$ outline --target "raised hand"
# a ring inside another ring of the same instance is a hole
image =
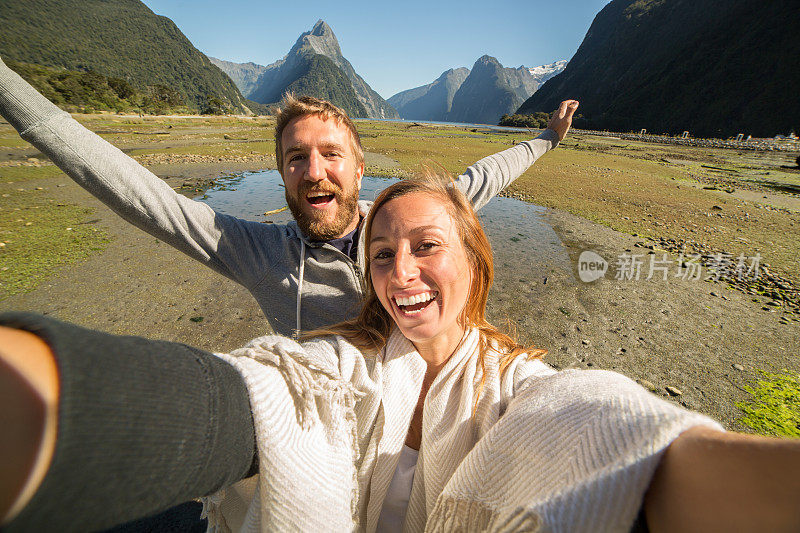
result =
[[[558,135],[560,141],[564,139],[571,125],[573,116],[579,105],[578,100],[567,100],[562,101],[555,113],[551,118],[547,127],[555,131]]]

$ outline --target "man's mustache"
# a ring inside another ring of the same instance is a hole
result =
[[[330,184],[326,186],[321,186],[317,184],[302,184],[299,189],[299,196],[303,198],[307,197],[308,194],[313,193],[331,194],[338,198],[342,194],[343,190],[334,184]]]

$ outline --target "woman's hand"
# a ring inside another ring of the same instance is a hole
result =
[[[560,105],[548,123],[548,129],[554,130],[558,135],[560,142],[564,139],[571,125],[573,116],[579,105],[578,100],[564,100]]]
[[[59,390],[58,372],[54,356],[48,345],[39,337],[29,332],[0,326],[0,440],[0,526],[11,519],[27,502],[41,483],[50,464],[55,448]]]
[[[800,439],[781,439],[723,432],[697,426],[681,434],[668,448],[651,483],[645,499],[645,508],[648,526],[652,532],[667,531],[748,531],[793,532],[800,531]]]

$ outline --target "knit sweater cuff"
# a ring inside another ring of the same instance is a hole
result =
[[[15,129],[21,133],[38,123],[54,115],[67,114],[40,94],[15,72],[10,69],[0,58],[0,113]]]
[[[553,130],[548,128],[548,129],[543,130],[541,134],[536,138],[545,140],[551,142],[551,149],[555,148],[559,145],[559,141],[558,134]]]

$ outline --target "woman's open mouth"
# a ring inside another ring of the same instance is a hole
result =
[[[428,291],[408,297],[393,297],[393,299],[398,308],[403,314],[410,315],[418,314],[432,302],[433,302],[438,295],[438,292],[434,291]]]

